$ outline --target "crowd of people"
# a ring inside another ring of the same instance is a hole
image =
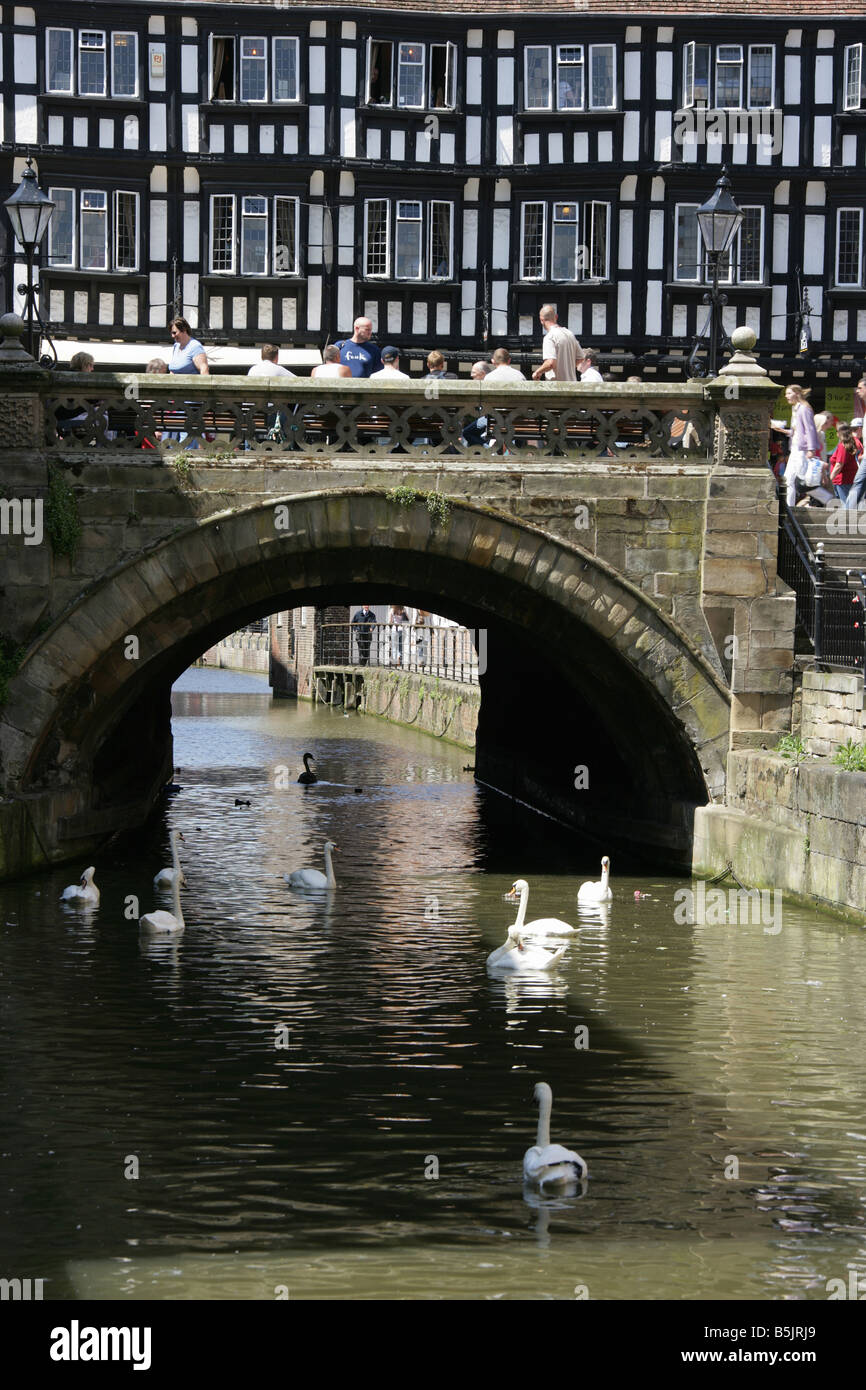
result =
[[[362,316],[354,320],[352,338],[338,340],[324,348],[321,364],[313,368],[311,378],[412,379],[400,367],[399,347],[388,345],[381,348],[373,341],[373,325],[371,319]],[[593,348],[582,348],[572,331],[559,323],[555,306],[548,304],[540,309],[543,362],[531,372],[531,380],[583,381],[588,384],[602,383],[604,379],[598,368],[598,354]],[[155,356],[146,367],[147,373],[196,374],[209,375],[210,369],[205,347],[193,334],[189,323],[184,317],[175,317],[170,324],[172,348],[169,360]],[[470,379],[500,381],[527,381],[525,374],[512,364],[508,349],[498,348],[490,357],[473,364]],[[279,347],[266,343],[261,349],[261,360],[249,368],[249,376],[295,376],[278,362]],[[436,348],[427,354],[425,379],[456,379],[456,374],[448,371],[445,355]]]
[[[816,414],[809,402],[810,389],[795,385],[789,386],[784,394],[791,408],[791,425],[775,419],[770,424],[776,434],[789,440],[787,456],[781,438],[773,447],[775,473],[785,480],[787,506],[830,505],[836,501],[849,510],[866,504],[866,459],[863,442],[863,410],[866,406],[866,378],[862,378],[855,390],[852,404],[862,412],[846,422],[827,411]],[[836,443],[831,453],[828,445],[827,432],[835,429]]]

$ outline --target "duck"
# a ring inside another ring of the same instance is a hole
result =
[[[139,920],[139,927],[141,931],[163,934],[178,934],[184,931],[185,925],[180,902],[180,884],[182,876],[177,858],[176,840],[173,844],[173,852],[176,868],[172,884],[173,896],[173,913],[159,909],[144,915]]]
[[[59,897],[61,901],[74,904],[96,906],[100,900],[100,889],[94,884],[95,867],[90,865],[84,872],[78,884],[68,885]]]
[[[303,759],[305,771],[298,776],[297,783],[304,785],[311,785],[316,783],[318,779],[315,773],[310,770],[309,763],[315,761],[314,755],[308,752],[303,754]]]
[[[524,920],[528,902],[529,886],[526,880],[519,879],[514,882],[510,891],[506,896],[506,900],[511,901],[519,900],[518,914],[514,925],[523,935],[535,938],[554,937],[575,933],[576,929],[561,919],[547,918],[531,920],[528,924]]]
[[[324,874],[314,869],[303,869],[282,875],[290,887],[297,889],[316,890],[331,889],[337,886],[332,861],[332,852],[338,852],[338,846],[330,840],[324,844],[324,855],[326,870]]]
[[[156,889],[172,888],[176,877],[179,873],[181,884],[186,885],[186,881],[179,864],[177,845],[178,840],[184,840],[183,833],[175,829],[170,832],[170,839],[172,863],[171,867],[161,869],[155,876],[153,882]]]
[[[251,807],[251,801],[236,798],[234,803],[235,807]]]
[[[538,971],[552,968],[565,953],[567,949],[566,943],[552,952],[539,945],[525,943],[522,934],[516,927],[509,928],[505,943],[490,954],[487,959],[487,969],[511,971]]]
[[[605,855],[601,860],[602,874],[600,881],[585,881],[579,888],[577,897],[579,902],[594,903],[608,902],[612,901],[613,895],[609,885],[610,861],[609,857]]]
[[[534,1088],[534,1098],[539,1107],[537,1143],[526,1151],[523,1163],[524,1179],[539,1187],[542,1192],[562,1189],[584,1180],[588,1175],[588,1166],[581,1156],[559,1144],[550,1144],[550,1122],[552,1107],[552,1089],[546,1082],[538,1082]]]

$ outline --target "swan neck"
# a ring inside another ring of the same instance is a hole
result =
[[[324,851],[326,868],[326,875],[329,887],[337,886],[332,862],[332,852],[330,847],[326,846]]]
[[[174,914],[182,926],[184,925],[184,920],[181,907],[180,896],[180,880],[181,876],[179,866],[179,860],[177,856],[177,847],[175,842],[173,857],[174,866],[176,871],[174,876],[173,889],[173,900]]]
[[[178,839],[177,832],[173,831],[171,835],[172,863],[177,876],[179,873],[179,862]]]
[[[520,929],[524,924],[528,900],[528,884],[525,883],[520,893],[520,897],[518,913],[515,925]]]
[[[542,1095],[539,1104],[538,1132],[537,1137],[538,1147],[544,1148],[550,1145],[550,1124],[552,1105],[552,1098],[549,1091],[545,1091]]]
[[[602,867],[601,881],[601,886],[603,889],[608,887],[609,875],[609,865]]]

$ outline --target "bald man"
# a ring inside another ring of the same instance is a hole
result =
[[[356,378],[369,378],[373,373],[381,370],[383,364],[380,349],[371,340],[373,328],[370,318],[360,317],[354,321],[352,338],[348,340],[338,340],[334,345],[340,350],[340,362],[349,367],[352,376]]]

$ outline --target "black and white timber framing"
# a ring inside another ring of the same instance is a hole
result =
[[[435,345],[467,361],[483,345],[538,352],[537,308],[550,299],[578,337],[627,364],[630,355],[667,376],[703,321],[706,281],[693,236],[693,208],[709,195],[724,162],[750,221],[732,268],[726,324],[748,323],[776,368],[801,375],[859,373],[866,330],[866,86],[862,18],[814,19],[763,15],[758,4],[743,15],[606,15],[527,6],[523,13],[457,12],[432,0],[426,12],[369,6],[89,0],[47,0],[35,7],[2,5],[1,197],[15,189],[28,153],[60,206],[39,279],[43,312],[56,338],[86,341],[133,339],[166,350],[168,318],[181,311],[208,345],[314,347],[349,333],[356,314],[372,317],[378,343],[394,342],[416,358]],[[0,229],[4,308],[13,307],[24,272],[4,214]],[[798,266],[812,311],[812,359],[797,357]],[[696,131],[720,134],[704,143],[682,137],[683,113]],[[743,109],[738,135],[729,107],[714,127],[722,101]]]

